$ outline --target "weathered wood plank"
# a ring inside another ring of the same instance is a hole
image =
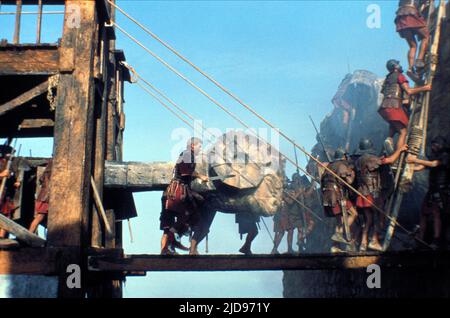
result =
[[[38,236],[30,232],[25,228],[4,216],[4,215],[0,214],[0,228],[2,228],[16,236],[18,240],[22,241],[30,246],[35,247],[40,247],[44,246],[46,241]]]
[[[17,97],[6,103],[2,105],[0,105],[0,116],[4,115],[10,111],[15,109],[23,105],[27,102],[40,95],[48,91],[48,81],[46,81],[42,83],[25,92]]]
[[[19,126],[19,130],[24,129],[33,129],[54,127],[54,121],[51,119],[24,119]]]
[[[58,72],[59,58],[59,53],[56,46],[50,46],[20,47],[8,46],[6,47],[0,47],[0,75],[15,75],[20,74],[24,75],[55,74]]]
[[[403,252],[375,253],[342,255],[324,254],[314,254],[297,256],[283,255],[257,255],[249,256],[227,255],[189,256],[129,255],[122,258],[94,256],[89,257],[89,271],[125,271],[129,272],[154,271],[261,271],[284,270],[308,270],[331,269],[341,270],[354,269],[363,269],[372,264],[377,264],[382,267],[413,268],[432,270],[438,268],[447,268],[450,264],[450,252],[424,252],[407,251]]]
[[[20,250],[6,251],[0,250],[0,274],[16,274],[39,275],[43,275],[56,274],[57,270],[56,259],[56,251],[53,251],[46,248],[21,248]]]
[[[132,191],[154,191],[163,190],[169,183],[172,177],[172,173],[174,164],[165,162],[146,163],[132,162],[121,162],[107,161],[105,165],[105,187],[114,188],[123,188]]]

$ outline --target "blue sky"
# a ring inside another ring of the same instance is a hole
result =
[[[315,134],[307,116],[311,114],[318,124],[332,108],[331,100],[340,82],[349,70],[366,69],[381,77],[385,75],[385,62],[392,57],[405,62],[407,46],[396,34],[393,22],[397,1],[239,1],[215,2],[119,0],[118,5],[140,21],[270,120],[307,149],[315,143]],[[125,297],[282,297],[282,272],[247,272],[243,273],[148,273],[147,277],[129,278],[124,289]],[[125,92],[127,118],[124,145],[124,161],[170,161],[171,149],[177,141],[171,140],[171,131],[183,125],[136,85],[127,84]],[[202,120],[207,127],[228,128],[239,128],[238,124],[228,117],[204,97],[171,73],[143,50],[117,31],[117,47],[125,51],[127,61],[148,80],[165,92],[180,105]],[[160,193],[141,193],[135,195],[139,217],[131,220],[135,242],[130,243],[127,226],[124,226],[124,240],[126,253],[158,253],[160,234],[159,228]],[[118,12],[117,23],[226,105],[254,128],[265,127],[246,111],[131,23]],[[218,214],[211,230],[210,253],[236,253],[241,243],[233,215]],[[381,29],[370,29],[365,25],[369,14],[365,11],[370,4],[378,4],[381,9]],[[22,141],[24,151],[32,149],[35,156],[52,154],[47,140]],[[262,224],[262,229],[253,246],[256,253],[270,253],[272,243]],[[52,17],[47,20],[47,39],[58,38],[58,17]],[[292,146],[282,141],[281,150],[293,158]],[[24,39],[34,36],[33,21],[23,22],[32,31]],[[272,220],[266,219],[267,226],[272,229]],[[0,17],[1,24],[9,20]],[[286,249],[283,241],[281,250]],[[199,249],[204,252],[204,244]]]

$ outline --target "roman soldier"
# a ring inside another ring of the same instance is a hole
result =
[[[429,170],[429,187],[423,203],[420,221],[419,239],[426,240],[426,235],[428,227],[428,220],[431,218],[433,222],[433,239],[430,245],[434,248],[445,246],[445,240],[446,238],[445,231],[448,224],[448,219],[450,211],[450,155],[445,138],[441,136],[432,139],[431,146],[432,153],[428,160],[424,160],[411,156],[408,161],[416,164],[415,169],[419,171],[428,168]]]
[[[323,197],[323,207],[326,216],[336,218],[335,232],[331,238],[333,242],[331,249],[332,254],[344,251],[338,246],[342,243],[351,246],[355,244],[351,241],[349,241],[344,236],[345,223],[350,230],[357,216],[357,213],[349,197],[349,193],[346,186],[337,178],[326,169],[321,178],[321,186]],[[353,183],[355,178],[355,174],[353,166],[348,160],[347,156],[344,150],[340,148],[335,152],[333,161],[327,165],[328,169],[332,171],[349,184]],[[346,233],[346,237],[350,237],[350,233]]]
[[[379,241],[379,228],[381,219],[379,213],[373,206],[382,206],[382,202],[381,189],[382,191],[380,169],[382,165],[391,165],[397,160],[402,152],[408,149],[407,144],[398,149],[389,157],[380,156],[376,155],[372,141],[366,138],[362,138],[359,144],[359,148],[357,151],[358,158],[355,162],[356,179],[357,183],[357,189],[366,199],[361,196],[357,196],[356,203],[359,212],[362,212],[365,218],[365,225],[363,229],[360,247],[360,251],[365,251],[369,248],[375,250],[381,251],[382,247]],[[372,231],[371,241],[368,243],[369,231]],[[376,217],[379,222],[374,222]]]
[[[162,210],[160,218],[160,228],[164,231],[161,242],[161,254],[169,254],[173,252],[172,247],[176,247],[185,249],[177,239],[179,237],[187,233],[192,226],[198,222],[199,212],[199,206],[203,201],[203,197],[191,189],[191,181],[196,178],[200,178],[204,183],[209,179],[195,171],[197,158],[200,155],[202,143],[200,139],[194,137],[188,141],[186,150],[181,153],[174,168],[173,177],[162,198]],[[197,254],[197,243],[193,239],[191,242],[190,254]]]
[[[423,14],[429,6],[429,1],[423,0],[399,0],[399,8],[396,13],[395,23],[396,25],[396,31],[399,33],[400,37],[405,39],[409,45],[408,58],[409,67],[407,73],[411,78],[420,79],[417,73],[421,73],[425,65],[424,60],[425,54],[429,44],[430,35],[428,26]],[[417,43],[419,40],[421,44],[416,61]]]
[[[383,119],[389,123],[389,136],[385,142],[386,149],[392,154],[394,151],[393,140],[394,134],[399,133],[396,149],[399,149],[406,143],[407,129],[409,118],[404,109],[409,103],[409,96],[421,93],[427,91],[431,91],[431,84],[414,88],[410,88],[408,81],[403,74],[403,70],[398,60],[389,60],[386,65],[389,72],[384,82],[381,92],[384,96],[384,98],[378,112]]]
[[[15,209],[14,201],[14,197],[17,189],[20,187],[21,183],[16,177],[16,173],[12,170],[14,169],[8,170],[8,162],[13,149],[11,146],[5,145],[0,145],[0,184],[6,178],[5,188],[1,194],[0,203],[0,213],[9,218],[11,218],[13,213]],[[0,228],[0,239],[7,238],[8,234],[5,230]]]
[[[38,227],[43,221],[47,219],[48,215],[49,206],[50,186],[51,175],[52,169],[52,159],[50,159],[46,166],[46,167],[39,179],[40,188],[35,204],[35,215],[33,220],[29,228],[29,232],[35,233]]]
[[[272,254],[278,254],[278,247],[286,231],[287,233],[287,254],[293,254],[294,250],[292,246],[293,240],[294,230],[297,229],[297,244],[299,247],[299,252],[301,243],[304,239],[312,230],[314,226],[314,223],[309,213],[302,207],[299,204],[296,200],[305,204],[305,194],[306,192],[305,177],[308,184],[309,182],[305,176],[301,177],[297,172],[292,177],[292,181],[288,186],[286,183],[286,188],[283,197],[283,201],[281,209],[274,217],[274,230],[275,234],[274,243]]]

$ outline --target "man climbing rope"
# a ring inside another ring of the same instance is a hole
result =
[[[430,35],[428,26],[423,14],[429,6],[429,0],[399,0],[399,9],[397,10],[395,19],[396,29],[400,36],[406,40],[409,46],[408,57],[408,61],[409,67],[407,73],[414,81],[420,80],[420,76],[425,66],[424,60],[426,51],[429,44]],[[416,58],[418,43],[418,39],[420,42],[420,48]]]
[[[12,214],[15,209],[14,201],[14,197],[17,190],[21,187],[21,182],[16,178],[16,174],[13,169],[8,170],[7,168],[13,148],[7,145],[0,145],[0,183],[6,178],[5,188],[1,194],[2,196],[0,199],[0,213],[9,218],[11,218]],[[0,228],[0,239],[4,239],[8,237],[8,233],[3,229]]]
[[[52,159],[50,159],[43,173],[39,179],[39,182],[41,186],[39,193],[36,200],[35,207],[35,215],[33,220],[29,228],[29,232],[35,233],[39,225],[48,217],[49,201],[50,187],[50,183],[52,167]]]
[[[425,241],[428,227],[428,221],[431,217],[433,224],[433,239],[430,245],[436,249],[440,247],[445,247],[446,231],[448,225],[450,209],[450,188],[449,184],[450,178],[450,155],[446,140],[443,136],[438,136],[432,140],[431,145],[432,154],[428,160],[419,159],[415,156],[410,156],[407,161],[415,164],[415,170],[418,171],[429,168],[429,187],[422,206],[422,211],[420,221],[420,225],[419,238]]]
[[[365,200],[362,196],[358,196],[356,200],[356,205],[359,212],[362,212],[365,218],[365,225],[363,229],[360,247],[360,251],[366,251],[368,247],[373,250],[381,251],[382,247],[379,240],[379,231],[381,218],[378,211],[372,205],[382,206],[380,166],[385,165],[391,165],[397,160],[403,151],[407,151],[408,147],[406,144],[399,148],[390,157],[381,157],[376,155],[372,141],[367,138],[361,138],[357,152],[359,157],[355,162],[356,177],[357,185],[357,190],[369,200]],[[371,241],[368,243],[369,232],[372,232]]]
[[[402,106],[409,104],[409,96],[415,95],[427,91],[431,91],[432,87],[431,84],[414,88],[410,88],[408,81],[403,74],[403,70],[399,61],[392,59],[387,62],[386,66],[389,72],[385,80],[381,91],[384,96],[383,101],[378,111],[382,118],[389,123],[389,137],[386,139],[385,144],[386,148],[391,155],[394,151],[393,138],[397,132],[399,134],[396,149],[401,149],[406,142],[407,128],[409,120],[408,116]]]
[[[294,230],[297,229],[297,245],[299,245],[299,252],[300,250],[300,245],[303,240],[312,230],[314,226],[314,222],[308,212],[303,209],[294,199],[304,203],[304,199],[307,189],[302,177],[298,173],[294,173],[292,177],[292,182],[286,186],[286,190],[283,195],[283,200],[282,207],[278,213],[274,217],[274,230],[275,234],[274,243],[272,254],[279,254],[278,249],[285,232],[287,232],[287,254],[294,254],[295,251],[292,246],[293,242]]]
[[[181,153],[174,168],[173,178],[164,193],[162,199],[162,210],[160,218],[160,229],[164,231],[161,241],[161,254],[174,254],[174,248],[187,249],[177,240],[176,236],[181,236],[185,234],[198,222],[199,212],[199,205],[201,205],[204,199],[201,195],[192,190],[190,184],[193,179],[199,178],[204,182],[208,181],[208,177],[200,174],[195,171],[197,159],[201,151],[202,143],[200,139],[193,137],[188,141],[186,150]],[[190,254],[196,254],[197,248],[195,242],[190,249]]]
[[[345,185],[327,170],[326,170],[322,176],[321,181],[321,187],[323,195],[323,206],[326,217],[335,217],[336,221],[335,232],[331,238],[333,242],[331,249],[331,253],[338,253],[343,251],[340,247],[340,243],[352,246],[355,243],[346,239],[350,237],[350,233],[346,233],[346,238],[343,231],[347,230],[351,231],[352,226],[357,216],[357,212],[349,198],[349,194]],[[334,154],[334,161],[328,164],[328,168],[348,183],[353,184],[355,177],[355,173],[353,167],[347,159],[347,155],[343,149],[339,147]]]

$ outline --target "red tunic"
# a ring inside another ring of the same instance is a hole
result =
[[[408,115],[407,115],[402,107],[402,100],[398,99],[390,98],[386,98],[383,103],[378,112],[382,118],[395,128],[407,128],[409,120]],[[398,83],[400,86],[408,82],[407,78],[402,74],[398,74]]]

